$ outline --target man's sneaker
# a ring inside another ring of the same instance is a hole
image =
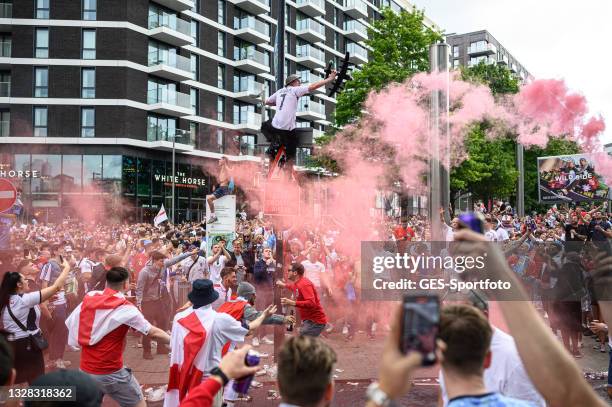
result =
[[[254,347],[258,347],[260,346],[260,342],[258,338],[256,337],[254,338],[253,338],[252,342],[252,346]]]
[[[342,330],[342,334],[344,335],[348,335],[349,333],[349,329],[347,325],[344,325]]]
[[[264,336],[261,340],[262,343],[270,345],[274,344],[274,342],[266,337]]]
[[[66,365],[65,365],[63,360],[59,359],[55,361],[55,367],[58,369],[66,369]]]
[[[329,323],[328,322],[326,329],[325,328],[326,333],[330,333],[332,332],[334,328],[333,324]]]
[[[606,351],[606,345],[604,344],[603,343],[600,347],[600,351],[601,353],[605,353]]]
[[[211,224],[217,221],[219,219],[215,216],[211,216],[207,222],[207,224]]]
[[[72,363],[70,362],[72,361],[66,360],[62,360],[63,363],[66,368],[70,367]]]
[[[143,359],[148,360],[153,360],[154,358],[152,354],[150,353],[143,353]]]

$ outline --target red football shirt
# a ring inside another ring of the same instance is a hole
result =
[[[123,368],[123,353],[126,341],[126,335],[129,328],[127,325],[122,325],[109,333],[101,340],[93,346],[83,346],[81,354],[80,369],[87,373],[96,374],[107,374],[115,372]]]
[[[312,282],[308,278],[302,277],[296,282],[287,284],[286,288],[295,292],[296,307],[299,311],[301,320],[310,320],[315,323],[320,324],[327,324],[327,319],[320,302],[318,294]]]

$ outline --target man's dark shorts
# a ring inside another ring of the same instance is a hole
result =
[[[305,336],[309,336],[318,337],[326,327],[326,324],[317,324],[310,320],[302,320],[302,326],[300,330],[300,335]]]
[[[214,195],[216,199],[218,199],[230,193],[228,186],[219,186],[214,190],[213,195]]]
[[[289,160],[295,159],[297,150],[298,140],[297,132],[295,130],[285,130],[274,128],[271,123],[271,119],[262,124],[261,130],[263,135],[266,137],[267,141],[273,144],[277,143],[285,146],[287,158]]]

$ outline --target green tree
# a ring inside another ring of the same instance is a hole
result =
[[[470,191],[476,199],[486,199],[492,197],[504,197],[514,194],[518,177],[518,172],[515,165],[515,142],[510,138],[487,139],[485,133],[486,123],[480,123],[473,126],[466,138],[467,151],[470,156],[458,166],[452,169],[450,178],[451,190],[451,198],[460,192]]]
[[[519,81],[505,66],[494,64],[486,64],[482,61],[478,65],[471,67],[462,69],[461,72],[463,80],[473,82],[487,84],[494,96],[506,94],[511,94],[518,93],[519,89]]]
[[[427,71],[429,67],[429,46],[442,38],[441,34],[423,25],[424,12],[415,9],[412,13],[404,10],[397,13],[388,8],[384,8],[381,12],[381,19],[372,23],[373,28],[368,28],[368,38],[365,42],[371,49],[368,62],[352,74],[353,80],[346,83],[345,88],[337,97],[335,120],[337,126],[342,126],[356,119],[361,115],[362,105],[369,93],[373,90],[380,90],[390,83],[397,82],[402,82],[412,75],[418,72]]]
[[[462,192],[471,192],[475,199],[502,198],[514,195],[518,178],[518,171],[516,167],[515,157],[516,145],[514,139],[510,135],[494,139],[485,138],[486,123],[479,123],[471,128],[466,138],[465,145],[468,158],[459,165],[451,170],[451,198]],[[475,66],[461,69],[461,75],[463,80],[487,85],[494,96],[517,93],[519,89],[518,81],[506,67],[499,65],[481,63]]]

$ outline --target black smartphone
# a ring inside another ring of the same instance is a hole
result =
[[[416,294],[414,295],[406,295],[403,300],[402,318],[400,350],[405,354],[411,351],[418,351],[423,355],[423,366],[433,365],[436,361],[436,340],[439,332],[440,304],[439,299],[436,295],[424,294],[420,295]]]
[[[61,255],[59,255],[61,265],[62,263],[63,265],[64,261],[63,256]]]

